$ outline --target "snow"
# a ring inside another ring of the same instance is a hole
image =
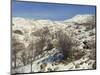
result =
[[[81,24],[86,23],[91,23],[95,22],[94,16],[95,17],[96,16],[86,14],[84,15],[77,15],[70,19],[65,21],[66,22],[73,22]]]
[[[80,59],[69,62],[68,61],[64,61],[65,62],[64,64],[62,60],[59,59],[60,61],[50,62],[52,63],[48,62],[44,63],[42,62],[47,59],[49,60],[52,55],[53,56],[58,51],[59,54],[59,49],[55,48],[52,49],[48,51],[45,51],[46,47],[45,45],[44,50],[44,52],[38,56],[36,57],[35,61],[32,62],[32,68],[32,72],[41,72],[54,71],[71,70],[89,69],[93,69],[93,67],[92,67],[95,62],[96,61],[89,58],[90,52],[88,51],[91,51],[87,49],[83,49],[84,44],[83,43],[84,40],[95,40],[95,27],[94,29],[91,29],[87,31],[84,30],[86,30],[86,26],[83,25],[86,24],[91,24],[95,22],[95,17],[94,15],[90,15],[84,14],[86,15],[77,15],[74,17],[70,19],[62,21],[57,21],[45,20],[41,20],[27,19],[19,17],[13,17],[12,21],[13,21],[14,26],[12,26],[12,31],[19,30],[23,32],[23,35],[19,35],[19,34],[12,33],[12,37],[13,35],[18,41],[22,42],[25,46],[26,47],[28,47],[30,41],[31,42],[33,39],[35,42],[39,40],[39,37],[38,37],[31,35],[31,33],[36,31],[39,30],[44,27],[48,27],[50,31],[51,34],[54,35],[54,33],[60,30],[64,30],[62,31],[69,34],[72,34],[73,33],[72,37],[77,40],[80,44],[79,43],[78,49],[85,51],[83,50],[85,50],[86,54],[82,57]],[[30,73],[31,71],[31,65],[29,64],[25,65],[27,66],[16,67],[18,68],[12,69],[13,71],[13,73]],[[90,34],[90,33],[94,33],[91,37]],[[41,68],[41,65],[44,66],[42,70]],[[57,39],[55,39],[50,42],[55,42],[53,41]],[[52,61],[52,59],[50,60],[51,61]],[[76,23],[78,24],[75,24]]]

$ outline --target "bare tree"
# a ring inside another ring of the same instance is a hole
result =
[[[17,64],[16,66],[17,54],[18,52],[25,49],[25,48],[24,44],[19,42],[18,40],[13,37],[12,38],[12,57],[15,57],[13,58],[14,64],[14,68],[16,68]]]
[[[27,64],[27,55],[24,50],[21,55],[21,59],[24,66]]]

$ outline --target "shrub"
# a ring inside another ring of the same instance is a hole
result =
[[[72,56],[71,54],[72,54],[73,47],[77,46],[78,43],[72,38],[71,37],[71,36],[67,34],[62,31],[58,31],[56,34],[56,36],[58,40],[59,46],[62,50],[62,52],[64,56],[64,58],[66,58]]]
[[[43,49],[45,45],[45,38],[46,37],[42,36],[41,35],[40,40],[38,40],[38,43],[37,41],[35,45],[36,53],[35,54],[36,56],[42,53]]]

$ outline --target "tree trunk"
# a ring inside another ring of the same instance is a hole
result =
[[[31,73],[32,71],[32,57],[31,59]]]
[[[16,67],[16,53],[15,55],[14,66],[15,69]]]

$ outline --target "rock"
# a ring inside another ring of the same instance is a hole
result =
[[[87,49],[94,49],[96,46],[95,40],[93,39],[91,40],[87,40],[83,41],[84,45],[84,47],[82,48]]]

